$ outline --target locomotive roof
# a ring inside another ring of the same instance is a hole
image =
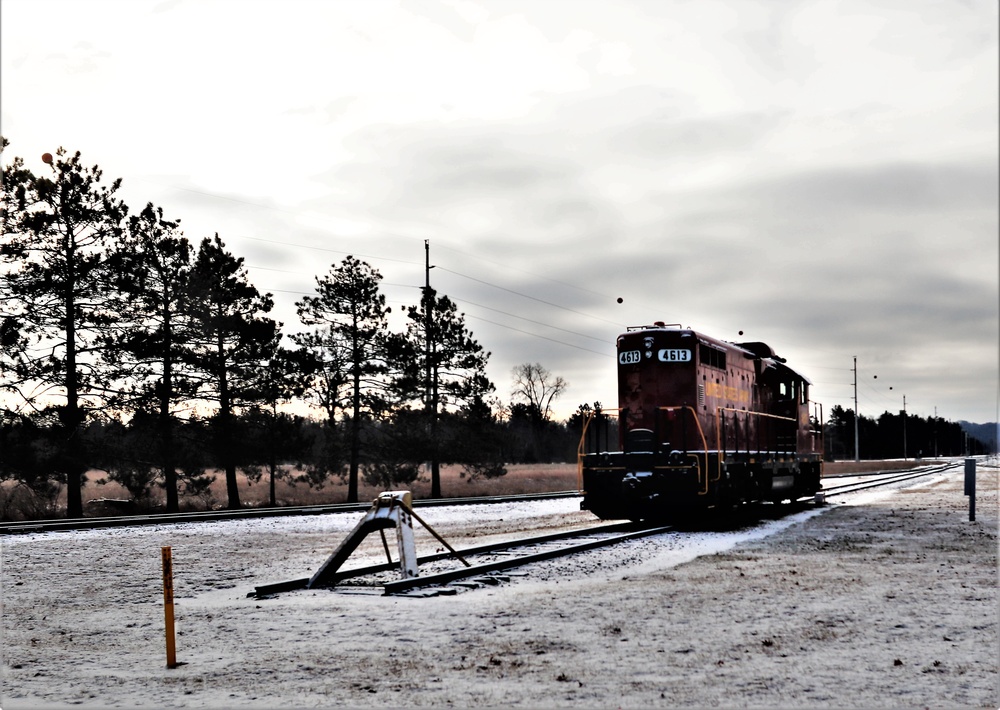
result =
[[[757,341],[738,343],[720,340],[696,331],[690,328],[684,328],[679,324],[666,324],[662,322],[656,322],[652,325],[638,326],[629,326],[626,333],[633,333],[645,331],[678,331],[697,338],[702,342],[730,349],[738,349],[744,352],[745,357],[763,360],[767,369],[773,367],[780,372],[784,371],[808,384],[812,384],[809,379],[786,364],[786,360],[778,356],[773,349],[765,343]]]

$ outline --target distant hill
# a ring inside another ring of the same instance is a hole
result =
[[[971,423],[963,420],[958,422],[962,430],[970,437],[977,439],[986,446],[989,451],[993,452],[997,452],[998,426],[997,422],[981,424]]]

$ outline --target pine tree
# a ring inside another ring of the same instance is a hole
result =
[[[262,295],[249,283],[242,259],[231,255],[217,234],[214,238],[201,241],[192,272],[192,313],[196,321],[196,331],[184,359],[200,377],[199,396],[214,404],[213,430],[216,455],[225,473],[229,509],[238,509],[240,504],[236,473],[241,454],[237,441],[235,415],[238,409],[260,402],[259,372],[270,353],[269,347],[277,337],[279,326],[275,321],[260,315],[269,312],[274,304],[269,294]]]
[[[276,506],[276,480],[285,476],[278,468],[281,458],[301,455],[303,446],[302,419],[280,411],[281,406],[302,395],[312,375],[313,362],[305,350],[289,350],[280,346],[280,336],[268,345],[269,353],[259,372],[257,381],[258,401],[244,418],[249,420],[253,434],[247,438],[247,444],[256,462],[263,465],[268,473],[270,506]],[[263,472],[259,468],[252,472],[252,477],[257,480]]]
[[[314,328],[312,332],[295,338],[297,343],[313,351],[321,364],[319,370],[320,378],[314,382],[314,388],[327,405],[328,425],[333,430],[336,408],[349,412],[349,430],[347,436],[349,455],[348,502],[357,502],[363,424],[365,419],[381,411],[385,372],[384,349],[387,328],[385,298],[379,291],[380,273],[366,263],[349,255],[325,276],[316,278],[316,296],[305,297],[296,304],[301,323]]]
[[[67,483],[67,517],[82,517],[82,484],[89,465],[81,433],[89,411],[106,405],[120,374],[100,355],[109,355],[114,344],[110,333],[115,321],[111,304],[114,291],[106,258],[121,233],[128,208],[115,196],[122,181],[102,185],[102,172],[97,166],[85,167],[78,152],[71,156],[61,147],[53,158],[49,153],[42,157],[49,166],[49,176],[35,176],[18,157],[3,169],[3,234],[0,238],[0,300],[3,304],[3,324],[0,328],[5,345],[13,346],[17,353],[5,357],[5,372],[13,372],[16,390],[32,408],[44,408],[47,401],[57,400],[60,448],[55,474]]]
[[[426,286],[419,306],[410,306],[407,311],[408,325],[406,333],[390,339],[395,373],[394,389],[400,402],[422,400],[428,436],[426,454],[431,470],[431,497],[441,497],[440,468],[442,453],[439,428],[440,413],[446,409],[467,406],[483,401],[495,388],[484,372],[490,353],[484,350],[465,326],[465,316],[447,296],[438,297],[434,289]]]
[[[156,412],[156,439],[153,444],[163,478],[168,513],[179,510],[175,431],[178,425],[175,411],[181,404],[194,398],[193,384],[183,370],[184,352],[195,332],[191,312],[191,273],[193,257],[191,243],[180,233],[179,222],[164,219],[162,210],[148,203],[141,213],[130,218],[123,247],[112,257],[123,299],[118,311],[128,327],[122,331],[119,351],[130,366],[134,390],[134,407],[141,411],[147,408]]]

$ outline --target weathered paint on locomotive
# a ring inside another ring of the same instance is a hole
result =
[[[808,380],[791,369],[764,343],[728,343],[685,328],[657,324],[622,333],[617,342],[619,402],[619,451],[585,454],[581,458],[585,495],[583,506],[604,518],[649,517],[670,510],[696,509],[757,500],[777,500],[818,490],[822,442],[810,426]]]

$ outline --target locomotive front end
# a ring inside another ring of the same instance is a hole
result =
[[[583,485],[586,495],[582,505],[604,519],[635,519],[659,517],[682,511],[698,494],[706,474],[704,455],[706,444],[696,408],[699,394],[696,378],[699,340],[693,331],[657,324],[647,328],[631,330],[617,338],[617,355],[619,406],[617,450],[593,452],[582,456]]]

